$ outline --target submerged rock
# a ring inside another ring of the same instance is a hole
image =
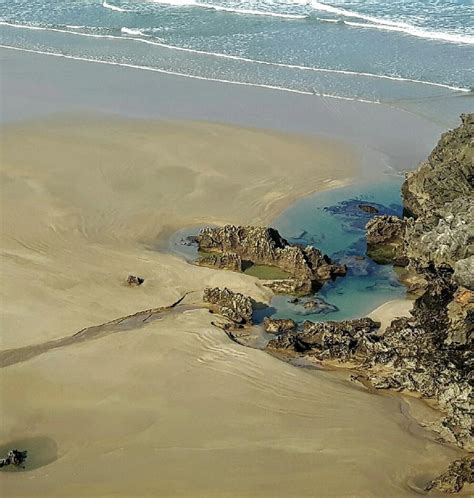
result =
[[[358,207],[360,210],[368,214],[377,214],[379,213],[379,209],[369,204],[359,204]]]
[[[474,484],[474,459],[471,457],[466,457],[454,461],[450,464],[447,471],[435,479],[430,481],[425,487],[425,491],[437,490],[446,493],[455,493],[460,492],[463,488],[465,483]]]
[[[219,313],[238,324],[252,324],[253,305],[252,300],[248,297],[242,294],[234,292],[226,288],[223,289],[217,288],[207,288],[204,290],[203,301],[217,306]]]
[[[346,274],[346,267],[333,263],[329,257],[323,254],[317,249],[311,246],[304,247],[291,244],[281,237],[276,229],[264,227],[227,225],[223,227],[207,227],[202,229],[198,237],[199,249],[207,253],[217,252],[225,255],[230,253],[238,255],[242,259],[256,265],[274,266],[286,272],[296,280],[302,282],[311,282],[311,286]]]
[[[292,319],[273,319],[265,316],[263,324],[264,329],[267,333],[278,334],[285,332],[292,331],[296,329],[297,325]]]
[[[262,282],[264,286],[270,289],[276,294],[298,295],[302,296],[307,295],[311,293],[315,290],[315,286],[311,280],[284,279],[282,280],[274,280]]]

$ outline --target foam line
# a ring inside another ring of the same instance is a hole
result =
[[[147,44],[167,49],[196,54],[263,65],[308,71],[354,76],[418,84],[448,89],[453,91],[470,93],[472,89],[447,84],[427,81],[397,76],[385,75],[347,70],[342,70],[307,66],[266,61],[231,55],[181,47],[147,39],[139,38],[135,38],[132,36],[123,37],[112,35],[103,35],[71,31],[55,28],[50,28],[9,23],[4,21],[0,21],[0,25],[6,25],[15,28],[48,31],[95,38],[123,40],[138,42]]]
[[[127,9],[126,9],[110,4],[105,0],[104,0],[102,4],[103,7],[110,10],[118,12],[131,12]]]
[[[0,48],[61,58],[93,63],[123,67],[154,72],[193,79],[244,86],[268,89],[304,95],[308,95],[335,99],[340,100],[372,104],[380,104],[380,101],[374,101],[334,95],[322,93],[305,91],[271,85],[256,83],[251,83],[222,79],[205,77],[145,66],[116,62],[93,59],[84,57],[72,56],[59,53],[36,50],[28,49],[0,44]]]

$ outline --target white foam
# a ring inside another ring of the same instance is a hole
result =
[[[454,34],[427,30],[417,27],[407,23],[378,18],[373,16],[357,13],[357,12],[335,7],[314,0],[310,0],[310,4],[313,9],[330,13],[335,15],[352,18],[360,19],[373,24],[368,25],[360,23],[358,24],[346,22],[346,24],[352,25],[358,27],[363,27],[375,29],[380,29],[401,32],[413,36],[441,41],[446,42],[462,44],[474,44],[474,36]]]
[[[64,26],[70,29],[82,29],[86,27],[87,26],[77,25],[66,25]]]
[[[63,54],[59,53],[28,49],[0,44],[0,48],[9,49],[24,52],[75,60],[85,62],[116,66],[148,71],[199,80],[230,84],[241,86],[245,86],[268,89],[304,95],[308,95],[334,99],[371,104],[380,104],[380,101],[374,101],[321,93],[315,91],[311,92],[265,84],[241,82],[231,80],[205,77],[145,66],[109,61],[100,60]]]
[[[104,0],[102,4],[103,7],[113,11],[122,12],[129,12],[129,10],[121,7],[115,6],[117,5],[110,4],[105,0]]]
[[[226,12],[247,15],[266,16],[287,19],[306,19],[308,15],[301,15],[280,13],[263,10],[247,9],[228,7],[202,2],[198,2],[195,0],[153,0],[154,3],[176,6],[189,7],[198,7],[221,12]]]
[[[135,36],[150,36],[146,34],[142,31],[143,30],[132,28],[122,27],[121,30],[122,33],[126,35]]]
[[[238,56],[181,47],[147,39],[139,38],[135,38],[131,36],[123,37],[112,35],[105,35],[86,33],[71,31],[55,28],[50,28],[35,26],[14,24],[0,20],[0,25],[7,25],[15,28],[58,32],[73,35],[97,38],[133,41],[155,46],[166,49],[195,54],[262,65],[307,71],[321,72],[324,73],[345,75],[357,77],[362,77],[418,84],[448,89],[454,91],[465,92],[470,93],[471,89],[440,83],[389,75],[385,75],[347,70],[342,70],[281,63],[266,61]]]

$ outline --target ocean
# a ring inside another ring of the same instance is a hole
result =
[[[303,0],[4,0],[0,2],[0,46],[104,63],[133,66],[140,69],[178,74],[201,79],[219,80],[231,83],[267,87],[337,99],[366,101],[375,105],[382,103],[409,110],[436,120],[455,120],[459,114],[473,109],[474,65],[474,2],[470,0],[345,0],[326,2]]]

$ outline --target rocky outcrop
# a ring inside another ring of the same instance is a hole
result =
[[[329,257],[323,254],[317,249],[311,246],[304,247],[291,244],[281,237],[276,229],[264,227],[227,225],[223,227],[207,227],[202,229],[198,237],[199,249],[207,253],[236,254],[243,260],[258,265],[274,266],[286,272],[299,282],[311,282],[311,286],[346,274],[346,268],[341,265],[334,264]]]
[[[271,340],[266,346],[266,350],[270,352],[282,352],[286,354],[305,355],[313,357],[319,360],[329,360],[354,361],[357,356],[361,356],[363,347],[371,348],[373,344],[379,342],[380,338],[375,332],[381,325],[369,318],[356,319],[358,320],[318,322],[305,321],[301,330],[286,332]]]
[[[404,254],[404,243],[407,221],[395,216],[386,216],[376,216],[369,221],[366,226],[367,249],[367,253],[374,261],[384,264],[392,262],[404,267],[408,262]]]
[[[408,174],[402,188],[404,209],[407,216],[416,218],[422,216],[430,215],[434,211],[463,196],[472,197],[474,182],[474,148],[473,144],[474,128],[474,114],[463,114],[461,118],[462,124],[457,128],[444,134],[426,161],[422,163],[418,169]]]
[[[296,322],[290,319],[273,319],[265,316],[263,324],[264,329],[267,333],[278,334],[295,330],[297,326]]]
[[[253,307],[252,300],[248,297],[242,294],[234,292],[226,288],[222,289],[216,287],[214,288],[205,288],[203,296],[203,301],[216,306],[220,314],[228,318],[238,324],[251,324],[252,322]]]
[[[263,282],[263,285],[271,290],[276,294],[298,295],[302,296],[310,294],[313,290],[314,286],[312,281],[308,280],[288,279],[283,279],[281,280],[275,280],[267,281]]]
[[[456,460],[450,464],[446,472],[435,479],[430,481],[425,487],[425,491],[437,490],[446,493],[457,493],[461,491],[466,483],[470,484],[474,483],[474,459],[471,457],[466,457],[461,459]]]
[[[220,269],[224,269],[239,272],[243,271],[242,262],[241,257],[234,253],[217,253],[215,254],[211,254],[204,256],[199,257],[197,263],[201,266],[205,266]]]

